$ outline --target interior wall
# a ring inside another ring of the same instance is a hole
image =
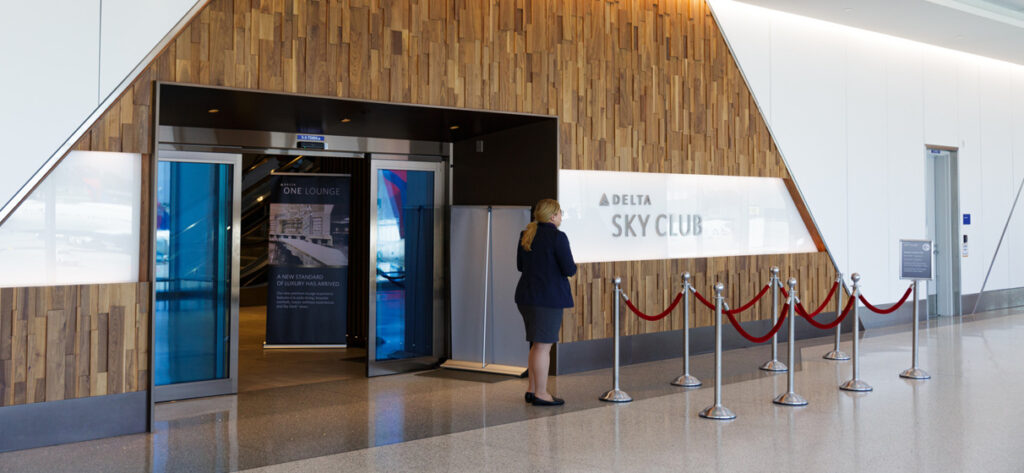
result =
[[[899,280],[898,239],[926,238],[925,213],[925,144],[959,147],[960,212],[971,214],[971,225],[960,225],[959,236],[968,235],[969,254],[962,261],[962,293],[978,293],[1024,173],[1024,66],[1004,62],[726,0],[710,0],[711,6],[819,226],[825,240],[843,273],[861,272],[866,296],[876,302],[893,302],[901,296],[908,283]],[[1015,214],[985,291],[1024,287],[1024,273],[1014,270],[1024,256],[1024,217]]]
[[[124,150],[150,149],[154,130],[147,116],[154,80],[416,104],[558,116],[558,157],[562,169],[579,169],[781,177],[790,177],[771,136],[704,0],[669,2],[638,0],[622,3],[492,0],[483,2],[429,1],[362,3],[303,0],[254,5],[212,0],[76,145],[77,149]],[[586,264],[571,282],[577,306],[566,314],[562,342],[611,337],[613,305],[610,280],[622,276],[625,290],[648,311],[661,310],[678,291],[679,273],[690,270],[698,286],[708,293],[715,282],[727,283],[731,302],[750,298],[765,284],[769,265],[780,265],[783,277],[798,276],[804,301],[823,299],[835,276],[825,252],[794,255]],[[653,323],[627,319],[626,334],[657,332],[681,327],[682,314]],[[713,317],[709,311],[696,312],[694,325],[710,325]],[[742,320],[762,319],[771,315],[762,309],[742,314]]]
[[[0,62],[9,73],[0,75],[0,140],[6,145],[0,156],[4,163],[4,172],[0,174],[0,206],[8,201],[190,9],[197,4],[197,0],[57,0],[41,4],[37,2],[6,2],[0,21],[0,44],[8,45],[0,50]]]
[[[0,407],[142,391],[149,389],[149,310],[150,286],[147,282],[118,284],[16,288],[0,288]]]

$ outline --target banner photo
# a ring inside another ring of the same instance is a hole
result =
[[[783,180],[779,178],[593,171],[561,170],[559,174],[559,201],[564,212],[561,229],[568,235],[575,260],[582,263],[747,255],[816,252],[817,248]]]
[[[317,344],[346,345],[347,289],[349,243],[351,178],[347,175],[274,174],[271,178],[268,242],[268,293],[266,343],[270,345]]]

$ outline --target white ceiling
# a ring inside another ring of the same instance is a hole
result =
[[[738,0],[745,3],[863,29],[990,57],[1024,65],[1024,0]]]

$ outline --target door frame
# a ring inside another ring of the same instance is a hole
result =
[[[449,170],[446,162],[433,157],[417,162],[412,156],[393,156],[377,154],[368,154],[371,161],[369,175],[370,180],[369,249],[369,293],[367,335],[367,358],[366,369],[367,377],[395,374],[436,367],[445,353],[445,345],[444,323],[446,304],[445,296],[446,290],[444,257],[445,235],[448,202],[447,179]],[[434,255],[433,334],[433,355],[397,360],[376,361],[376,292],[378,200],[377,172],[384,169],[423,171],[434,171]]]
[[[928,316],[960,316],[963,312],[962,304],[963,294],[962,286],[961,223],[959,181],[959,163],[958,148],[954,147],[934,145],[926,145],[925,153],[926,177],[932,181],[926,184],[926,189],[931,189],[932,195],[925,197],[931,200],[934,206],[931,216],[927,217],[932,220],[932,227],[926,231],[934,234],[933,253],[936,268],[935,277],[927,282],[928,286],[925,293],[928,304]],[[939,235],[938,231],[941,226],[938,221],[940,207],[949,204],[948,212],[945,216],[950,226],[946,235]],[[943,172],[947,175],[942,190],[935,185],[940,163],[935,155],[945,154]],[[939,314],[939,298],[941,294],[952,304],[950,314]],[[939,280],[939,265],[949,265],[948,284]],[[947,255],[938,253],[940,245]],[[948,202],[939,203],[939,197],[943,197]],[[947,290],[951,293],[947,295],[939,293]],[[929,294],[933,288],[936,294]]]
[[[158,175],[160,162],[178,162],[232,165],[232,179],[233,183],[231,237],[232,242],[231,257],[231,282],[228,363],[228,378],[163,385],[155,385],[156,290],[155,258],[156,252],[157,219],[153,218],[152,223],[150,247],[153,248],[151,262],[154,266],[151,296],[154,306],[150,345],[153,349],[152,357],[153,363],[151,372],[152,394],[152,403],[229,394],[236,394],[238,390],[239,307],[240,300],[239,279],[240,272],[241,198],[242,154],[222,153],[158,149],[153,174],[155,179],[152,188],[152,215],[157,215],[158,207]]]

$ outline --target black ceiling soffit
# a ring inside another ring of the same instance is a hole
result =
[[[383,103],[205,87],[160,83],[160,125],[175,126],[251,130],[448,142],[458,141],[503,130],[555,119],[551,117]]]

